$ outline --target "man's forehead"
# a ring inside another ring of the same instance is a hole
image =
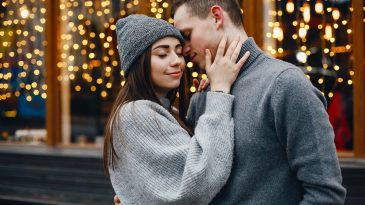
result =
[[[175,27],[176,27],[181,30],[184,29],[186,29],[191,24],[192,16],[191,16],[189,11],[188,11],[186,6],[185,5],[181,5],[176,11],[174,15],[174,23]]]

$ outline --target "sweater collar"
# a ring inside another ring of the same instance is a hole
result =
[[[248,51],[250,52],[250,56],[241,69],[239,75],[242,75],[243,73],[247,73],[248,69],[249,71],[252,66],[252,63],[256,60],[259,55],[263,54],[262,50],[259,48],[252,37],[250,37],[243,43],[238,59],[242,58],[244,54]]]
[[[161,104],[164,108],[168,110],[170,107],[170,100],[168,98],[164,97],[160,97],[158,98],[161,103]]]

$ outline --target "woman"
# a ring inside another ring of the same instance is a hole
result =
[[[107,124],[104,148],[104,165],[110,177],[114,190],[124,205],[133,204],[208,204],[223,186],[228,178],[232,164],[233,146],[233,121],[231,111],[234,96],[229,94],[230,88],[247,57],[248,53],[236,63],[242,42],[237,39],[231,44],[224,54],[227,37],[222,39],[214,63],[211,62],[211,54],[207,49],[206,62],[206,72],[210,80],[211,90],[207,95],[206,111],[200,118],[194,133],[184,118],[178,116],[172,107],[185,65],[183,54],[183,39],[179,31],[165,21],[148,17],[143,15],[132,15],[117,22],[116,26],[119,53],[127,81],[117,97]]]

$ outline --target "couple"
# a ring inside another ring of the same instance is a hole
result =
[[[166,22],[139,15],[133,15],[118,21],[117,26],[118,47],[123,69],[127,79],[126,83],[119,93],[107,124],[104,151],[104,162],[117,195],[124,205],[131,204],[300,204],[343,204],[346,192],[341,183],[341,174],[334,144],[334,135],[325,109],[326,103],[323,96],[306,78],[300,69],[291,64],[268,57],[259,49],[252,38],[248,38],[244,30],[240,8],[235,0],[176,0],[172,6],[175,26],[184,36]],[[180,100],[180,113],[172,107],[185,65],[183,55],[189,55],[192,61],[206,70],[210,83],[210,89],[196,94],[192,97],[187,115]]]

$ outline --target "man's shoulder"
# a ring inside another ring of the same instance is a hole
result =
[[[263,66],[264,66],[268,73],[273,74],[271,73],[275,73],[279,74],[288,70],[293,70],[300,71],[302,72],[300,68],[297,66],[291,63],[278,59],[270,57],[267,57],[267,59],[265,62],[265,64],[260,65]]]

